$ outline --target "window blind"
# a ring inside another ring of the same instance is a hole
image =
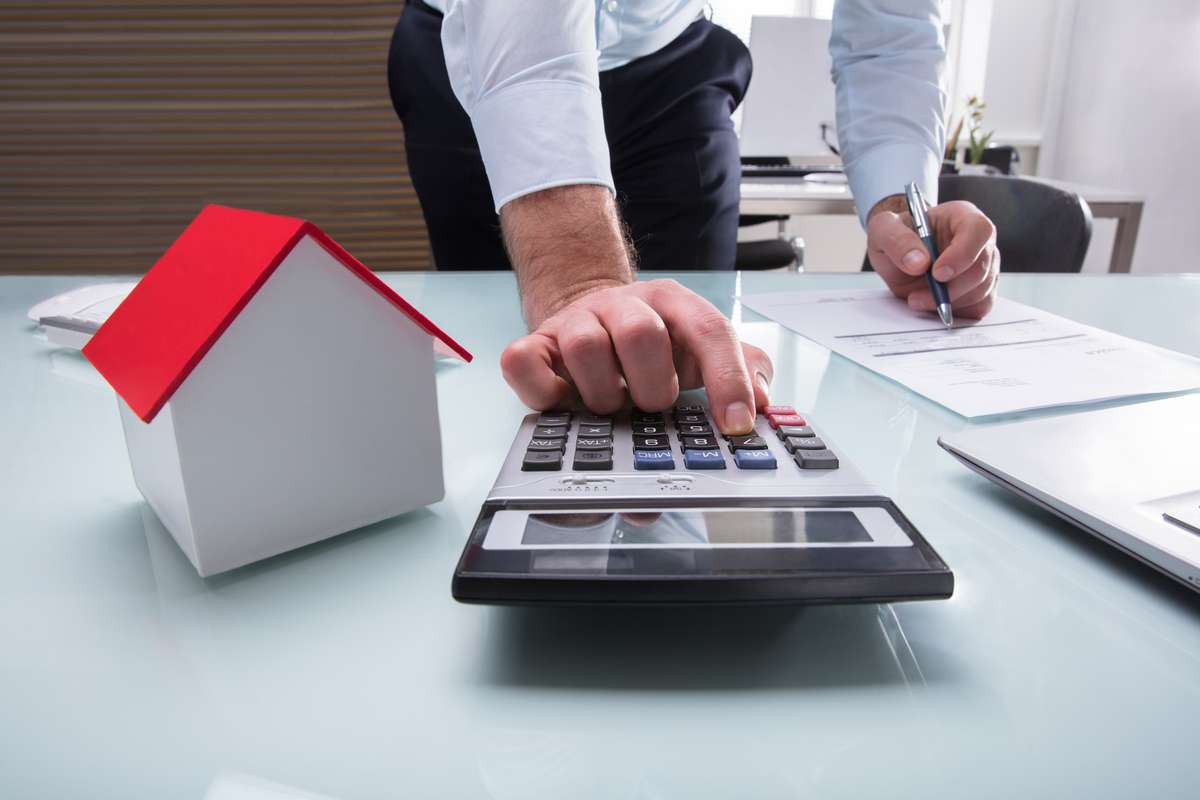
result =
[[[7,272],[143,272],[204,204],[213,202],[303,217],[315,222],[368,265],[377,270],[429,268],[431,262],[421,214],[406,171],[401,128],[387,97],[386,48],[403,3],[338,0],[145,0],[0,2],[0,252]]]

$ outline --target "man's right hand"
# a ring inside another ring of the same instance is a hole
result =
[[[643,411],[661,411],[674,403],[680,389],[705,387],[716,426],[725,434],[746,434],[752,430],[756,406],[766,406],[773,368],[764,351],[740,343],[729,321],[709,302],[671,279],[636,283],[630,253],[613,198],[605,186],[570,185],[533,192],[506,203],[500,213],[505,242],[518,278],[524,312],[532,333],[513,342],[501,356],[504,378],[528,406],[540,410],[568,406],[578,398],[594,413],[610,414],[622,406],[627,396]]]
[[[593,413],[610,414],[622,406],[628,393],[637,407],[651,412],[672,406],[680,389],[706,387],[714,420],[721,432],[742,435],[752,430],[756,407],[766,406],[774,367],[763,350],[740,342],[728,319],[711,303],[671,279],[595,287],[545,319],[532,333],[512,343],[500,357],[504,378],[528,407],[541,410],[569,405],[578,396]]]

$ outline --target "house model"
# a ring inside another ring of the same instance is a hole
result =
[[[115,389],[136,485],[202,576],[214,574],[345,532],[439,500],[444,492],[434,369],[435,347],[470,361],[472,356],[315,226],[303,220],[210,205],[201,212],[93,336],[82,352]]]

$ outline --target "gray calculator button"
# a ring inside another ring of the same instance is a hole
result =
[[[527,449],[531,451],[555,451],[560,452],[564,449],[565,443],[565,439],[555,437],[551,438],[537,437],[533,437],[530,441]]]
[[[766,441],[762,438],[756,435],[750,435],[748,436],[735,436],[729,437],[729,448],[731,451],[744,450],[764,450],[768,449]]]
[[[649,450],[657,450],[670,449],[671,445],[669,439],[666,435],[649,436],[634,434],[632,438],[636,449]]]
[[[719,444],[717,438],[710,436],[681,436],[682,448],[689,450],[701,450],[718,448]]]
[[[714,431],[706,424],[677,424],[676,429],[681,436],[712,436]]]
[[[569,424],[571,417],[570,412],[546,412],[539,415],[537,419],[537,425],[542,426],[565,426]]]
[[[656,424],[636,424],[632,425],[632,433],[636,435],[665,435],[666,429],[664,422]]]
[[[609,470],[613,469],[612,449],[603,449],[601,450],[577,450],[574,456],[573,469],[578,470]]]
[[[780,426],[777,430],[777,435],[781,440],[785,440],[790,437],[812,437],[816,435],[810,426]]]
[[[787,437],[784,441],[786,449],[790,452],[794,452],[798,450],[822,450],[826,449],[826,444],[819,438],[814,436],[812,437]]]
[[[576,451],[589,450],[598,450],[611,449],[613,445],[613,440],[611,436],[591,437],[580,436],[576,440]]]
[[[522,464],[522,471],[556,471],[562,468],[562,451],[526,451]]]
[[[612,436],[612,428],[610,424],[584,424],[580,423],[578,430],[578,435],[582,437],[599,436]]]
[[[566,426],[545,426],[539,425],[534,428],[533,432],[533,436],[539,438],[565,438],[568,430]]]
[[[579,417],[579,422],[584,425],[612,425],[612,417],[588,413],[584,413]]]
[[[836,469],[839,465],[838,457],[829,450],[797,450],[794,457],[797,465],[804,469]]]

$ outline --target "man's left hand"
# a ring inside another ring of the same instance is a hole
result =
[[[955,316],[979,319],[992,309],[1000,268],[1000,258],[996,245],[995,226],[975,205],[963,201],[951,201],[931,207],[928,216],[941,255],[932,266],[934,278],[946,282]],[[867,228],[867,245],[869,261],[895,295],[906,300],[913,311],[932,312],[936,308],[924,274],[930,269],[929,254],[914,230],[902,195],[883,199],[870,212]]]

